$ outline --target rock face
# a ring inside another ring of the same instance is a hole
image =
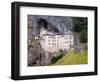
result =
[[[44,28],[48,30],[49,31],[60,33],[62,33],[62,34],[66,32],[68,30],[72,30],[73,26],[73,21],[71,17],[57,16],[52,16],[36,15],[28,15],[28,66],[43,66],[47,65],[51,63],[50,60],[58,53],[48,53],[46,52],[42,49],[38,39],[36,40],[35,41],[35,36],[39,36],[40,32],[41,29]]]
[[[47,22],[47,29],[53,31],[64,33],[65,32],[68,30],[72,30],[73,26],[73,21],[71,17],[59,16],[50,16],[38,15],[40,16],[36,15],[28,15],[28,25],[33,27],[33,34],[36,34],[37,32],[38,31],[42,28],[38,25],[41,24],[38,22],[42,20],[40,19],[44,19],[45,21],[46,24]]]

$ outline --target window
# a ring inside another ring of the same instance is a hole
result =
[[[71,37],[70,38],[71,40]]]
[[[70,41],[70,44],[72,44],[72,41]]]
[[[55,45],[55,43],[52,43],[52,45]]]
[[[55,45],[54,47],[56,47]]]
[[[54,37],[49,37],[52,39]]]

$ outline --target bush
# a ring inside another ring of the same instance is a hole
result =
[[[57,62],[58,60],[62,58],[64,54],[61,54],[57,56],[52,58],[51,60],[51,64],[53,64]]]

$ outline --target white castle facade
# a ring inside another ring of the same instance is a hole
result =
[[[47,52],[56,52],[60,50],[64,50],[67,51],[74,46],[74,34],[69,30],[65,33],[64,34],[58,33],[50,32],[44,29],[41,29],[40,32],[40,44],[43,49]]]

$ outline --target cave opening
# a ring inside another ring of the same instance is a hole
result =
[[[41,28],[39,29],[43,28],[47,29],[48,23],[45,19],[41,18],[37,21],[37,24],[38,28]]]

